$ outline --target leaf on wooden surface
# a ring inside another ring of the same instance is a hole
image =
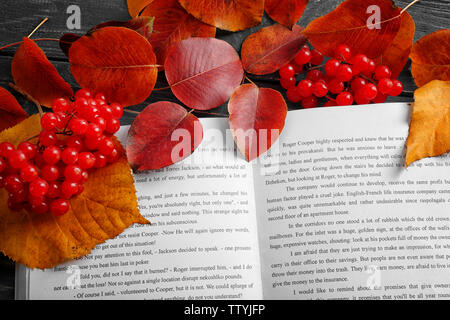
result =
[[[420,87],[433,80],[441,80],[446,81],[450,80],[450,29],[443,29],[425,36],[414,44],[410,56],[412,62],[411,71],[416,84]]]
[[[190,0],[179,0],[179,3],[185,8],[187,12],[203,22],[224,30],[233,31],[243,30],[260,24],[262,18],[264,7],[264,0]]]
[[[145,224],[149,223],[139,212],[133,178],[123,149],[115,138],[116,147],[120,150],[120,159],[115,163],[89,173],[89,179],[85,184],[85,188],[82,194],[71,199],[69,212],[63,216],[57,217],[50,214],[38,214],[24,210],[17,212],[12,211],[7,207],[8,191],[0,189],[0,250],[15,261],[31,268],[51,268],[58,264],[87,255],[97,245],[117,236],[133,223]],[[8,141],[16,145],[41,131],[40,118],[37,114],[30,117],[14,127],[0,133],[0,142]]]
[[[132,18],[137,17],[145,7],[153,1],[154,0],[127,0],[127,5],[129,13]]]
[[[265,0],[265,10],[268,15],[275,21],[289,28],[291,28],[295,25],[302,15],[309,1],[310,0]]]
[[[178,2],[178,0],[155,0],[147,6],[141,14],[141,16],[150,16],[155,17],[155,22],[153,25],[153,32],[149,40],[153,47],[156,55],[158,64],[164,64],[169,49],[175,44],[185,39],[192,37],[215,37],[216,32],[216,28],[206,24],[195,18],[184,10]]]
[[[416,90],[414,94],[415,101],[413,105],[409,135],[406,144],[406,159],[405,164],[407,166],[416,161],[428,157],[438,156],[450,151],[450,81],[445,81],[433,80],[424,86]]]
[[[292,60],[298,52],[303,46],[306,41],[306,37],[302,33],[302,28],[296,24],[291,31],[286,27],[276,24],[261,29],[247,37],[243,43],[241,51],[242,63],[245,70],[250,73],[258,75],[263,75],[273,73]]]
[[[340,44],[347,44],[352,50],[353,54],[360,53],[365,54],[370,58],[376,58],[383,54],[390,45],[396,36],[400,28],[401,20],[401,9],[395,6],[392,0],[374,0],[369,2],[361,0],[346,0],[335,9],[326,15],[312,21],[303,32],[315,49],[330,57],[334,55],[335,48]],[[372,5],[380,15],[380,22],[370,18],[374,13],[368,10]]]
[[[188,112],[181,106],[175,103],[165,101],[161,101],[148,105],[136,118],[130,128],[126,147],[128,159],[133,169],[137,171],[154,170],[169,166],[190,156],[200,144],[203,138],[203,131],[201,123],[195,116]]]
[[[73,44],[69,51],[69,58],[72,74],[81,87],[89,89],[95,92],[102,92],[112,100],[126,106],[135,105],[141,103],[149,96],[153,89],[157,78],[157,71],[156,58],[151,45],[144,37],[131,29],[120,27],[104,27],[88,35],[82,37]]]
[[[59,74],[55,67],[50,63],[45,54],[38,46],[35,42],[24,36],[22,45],[17,50],[11,64],[11,70],[15,85],[25,92],[42,105],[49,107],[55,99],[62,97],[67,98],[71,98],[73,94],[72,88]]]
[[[193,109],[202,110],[208,110],[219,106],[228,100],[232,93],[240,84],[243,78],[244,71],[239,56],[233,47],[225,41],[212,38],[191,38],[181,41],[169,50],[165,63],[165,72],[167,80],[175,96],[182,102]]]
[[[28,117],[28,115],[23,109],[12,94],[7,90],[0,86],[0,131],[15,125]]]
[[[121,27],[128,28],[137,32],[149,40],[153,30],[154,17],[145,16],[147,17],[139,17],[126,21],[108,21],[100,24],[90,29],[86,34],[90,34],[102,28],[107,27]],[[65,33],[60,39],[59,43],[60,47],[67,57],[68,56],[71,45],[82,36],[72,33]]]
[[[390,45],[383,54],[379,57],[374,60],[379,65],[384,65],[388,66],[391,70],[392,74],[391,78],[396,79],[400,74],[408,60],[409,55],[413,44],[415,31],[415,24],[412,18],[408,12],[404,12],[401,17],[400,28],[396,36]]]
[[[248,161],[251,161],[267,151],[276,141],[283,130],[287,113],[287,105],[281,94],[277,91],[269,88],[259,88],[253,84],[243,84],[233,94],[228,104],[228,110],[230,115],[229,120],[230,127],[235,141],[239,149]]]

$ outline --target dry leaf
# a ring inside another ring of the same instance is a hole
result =
[[[157,74],[156,56],[150,43],[140,34],[130,29],[122,27],[104,27],[88,35],[84,36],[72,44],[69,53],[69,60],[74,78],[82,87],[97,92],[103,92],[111,101],[115,101],[125,106],[135,105],[141,103],[150,95],[156,82]]]
[[[190,0],[179,0],[179,3],[185,8],[187,12],[203,22],[224,30],[233,31],[243,30],[260,24],[264,9],[264,0]]]
[[[55,67],[49,61],[43,52],[36,43],[28,38],[24,37],[22,45],[17,50],[12,61],[11,66],[12,76],[16,85],[42,105],[47,107],[51,107],[52,102],[56,99],[61,97],[68,98],[72,97],[73,93],[71,86],[61,77]]]
[[[295,25],[302,15],[307,5],[309,0],[265,0],[265,10],[268,15],[275,21],[289,28],[291,28]]]
[[[446,81],[450,80],[450,29],[445,29],[434,32],[422,38],[414,44],[410,56],[412,63],[411,69],[413,77],[418,87],[420,87],[433,80],[441,80]]]
[[[12,94],[8,91],[2,87],[0,87],[0,131],[15,125],[28,117],[28,115],[23,109]]]
[[[215,37],[216,29],[214,26],[207,25],[186,12],[176,0],[155,0],[149,4],[141,14],[141,16],[148,16],[155,17],[155,21],[153,25],[153,32],[149,40],[154,49],[157,59],[158,64],[164,64],[168,51],[172,46],[181,41],[190,37]]]
[[[39,215],[25,210],[19,212],[9,211],[7,204],[8,193],[5,189],[0,189],[0,250],[15,261],[23,264],[31,268],[49,268],[66,261],[81,257],[87,254],[97,245],[117,236],[133,223],[145,224],[149,223],[139,212],[133,178],[124,151],[119,142],[115,139],[116,145],[120,149],[121,155],[119,161],[104,168],[96,170],[89,174],[89,178],[85,185],[85,189],[82,194],[70,200],[70,210],[66,215],[58,217],[48,214]],[[34,115],[14,127],[0,133],[0,142],[8,141],[16,145],[41,131],[39,115]]]
[[[406,167],[415,161],[428,157],[438,156],[450,151],[450,81],[443,81],[435,80],[416,90],[414,94],[415,100],[413,107],[409,135],[406,144]]]

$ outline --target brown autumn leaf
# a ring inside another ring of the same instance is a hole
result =
[[[302,33],[302,28],[296,24],[293,28],[292,31],[282,25],[276,24],[261,29],[247,37],[243,43],[241,50],[242,63],[245,70],[250,73],[258,75],[263,75],[273,73],[292,60],[298,52],[303,46],[306,40]]]
[[[49,61],[42,50],[38,46],[35,42],[24,36],[22,45],[17,50],[12,61],[11,66],[12,76],[17,87],[18,87],[42,105],[47,107],[51,107],[52,102],[56,99],[61,97],[68,98],[72,97],[73,93],[71,86],[61,77],[55,67]]]
[[[291,28],[295,25],[302,15],[309,1],[310,0],[265,0],[265,10],[268,15],[275,21],[289,28]]]
[[[420,87],[433,80],[441,80],[446,81],[450,80],[450,29],[443,30],[440,30],[425,36],[416,42],[413,46],[410,56],[412,63],[411,69],[413,77],[418,87]]]
[[[391,70],[393,79],[397,79],[400,74],[408,60],[409,55],[413,44],[415,31],[415,24],[412,18],[408,12],[404,12],[401,17],[400,28],[396,36],[390,45],[383,54],[379,57],[374,60],[379,65],[384,65],[388,66]]]
[[[243,30],[260,24],[264,9],[264,0],[190,0],[179,0],[179,3],[185,8],[187,12],[203,22],[224,30],[233,31]]]
[[[406,167],[418,160],[428,157],[432,157],[442,155],[450,151],[450,81],[433,80],[424,86],[416,90],[414,94],[415,101],[413,105],[409,135],[406,144],[406,159],[405,163]]]
[[[23,210],[18,212],[10,211],[7,205],[8,193],[5,189],[0,189],[0,250],[16,262],[21,263],[31,268],[50,268],[63,262],[81,257],[89,253],[97,245],[120,234],[133,223],[145,224],[149,223],[139,212],[134,181],[124,151],[119,142],[115,139],[116,146],[120,149],[121,157],[117,162],[106,167],[91,172],[82,194],[70,200],[70,211],[62,217],[55,217],[49,213],[41,215]],[[21,142],[39,133],[41,129],[39,115],[35,114],[14,127],[0,133],[0,142],[8,141],[16,145]]]
[[[28,115],[23,109],[12,94],[8,91],[2,87],[0,87],[0,131],[15,125],[28,117]]]
[[[361,53],[365,54],[370,58],[376,58],[383,54],[390,45],[396,36],[400,28],[401,20],[401,9],[395,6],[392,0],[373,0],[369,2],[360,0],[346,0],[335,9],[329,13],[312,21],[303,32],[313,46],[323,54],[330,57],[334,55],[335,48],[340,44],[347,44],[351,48],[353,53]],[[368,6],[378,6],[380,14],[380,22],[376,23],[370,19],[372,13],[368,13]]]
[[[192,37],[215,37],[216,32],[216,28],[206,24],[195,18],[184,10],[178,2],[178,0],[153,0],[144,10],[140,16],[150,16],[156,18],[153,27],[153,32],[149,39],[157,57],[157,63],[163,65],[167,56],[169,49],[175,44],[185,39]]]
[[[82,87],[97,92],[103,92],[111,101],[115,101],[125,106],[135,105],[144,101],[151,93],[156,82],[157,74],[156,56],[150,43],[141,35],[135,31],[124,27],[104,27],[77,40],[71,47],[69,51],[69,60],[74,78]]]

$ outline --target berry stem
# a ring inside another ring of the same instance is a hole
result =
[[[41,118],[43,114],[44,114],[41,106],[39,102],[36,100],[34,98],[19,87],[12,83],[9,83],[9,86],[14,90],[23,95],[26,99],[35,104],[39,112]]]
[[[43,19],[35,28],[27,37],[30,38],[44,23],[48,21],[48,17],[47,17]]]
[[[359,76],[364,79],[374,84],[376,84],[376,82],[372,79],[371,78],[364,75],[365,74],[360,74]]]

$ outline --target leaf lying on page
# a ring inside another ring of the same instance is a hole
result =
[[[409,136],[406,143],[406,161],[405,165],[407,166],[416,161],[428,157],[438,156],[450,151],[450,81],[443,81],[435,80],[416,90],[414,94],[415,100],[413,106]]]
[[[25,210],[17,212],[11,211],[7,205],[8,192],[4,189],[0,189],[0,251],[14,260],[31,268],[50,268],[60,263],[87,255],[97,245],[120,234],[133,223],[145,224],[149,223],[139,212],[134,181],[124,151],[119,142],[115,139],[116,147],[120,150],[121,156],[117,162],[106,167],[91,172],[83,193],[70,200],[70,210],[66,215],[58,217],[48,214],[41,215]],[[0,142],[8,141],[16,145],[21,142],[37,134],[41,129],[39,115],[34,115],[14,127],[0,133]]]

